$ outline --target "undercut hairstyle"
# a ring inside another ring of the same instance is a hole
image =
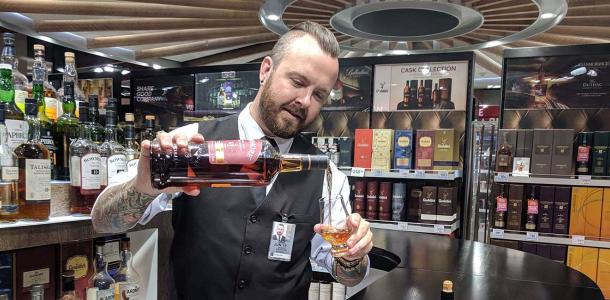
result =
[[[291,46],[292,42],[296,39],[308,35],[312,37],[316,40],[319,47],[327,54],[334,58],[338,58],[340,51],[340,46],[333,33],[328,29],[317,23],[309,21],[305,21],[296,25],[278,39],[271,52],[271,56],[275,69],[279,64]]]

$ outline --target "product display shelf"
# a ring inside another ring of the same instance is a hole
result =
[[[532,242],[552,244],[576,246],[593,247],[597,248],[610,249],[610,239],[608,239],[597,237],[591,237],[579,235],[569,235],[545,233],[530,231],[518,231],[494,228],[490,229],[490,238],[492,239]]]
[[[462,170],[452,170],[448,171],[444,170],[426,170],[404,169],[378,170],[380,169],[369,169],[353,167],[341,167],[340,170],[347,175],[352,177],[375,178],[411,179],[430,180],[438,180],[453,181],[459,178],[462,178]]]
[[[369,220],[371,228],[401,231],[408,232],[414,232],[435,234],[444,235],[449,235],[456,231],[459,227],[459,221],[457,221],[452,224],[439,224],[417,223],[412,222],[390,221],[373,220]]]
[[[593,177],[590,175],[568,175],[564,176],[554,175],[541,175],[531,174],[528,176],[516,176],[511,173],[495,172],[494,175],[494,181],[497,183],[514,183],[529,184],[552,185],[575,186],[609,187],[610,187],[610,177]]]
[[[70,215],[67,216],[52,217],[45,221],[19,221],[12,223],[4,223],[0,222],[0,230],[7,228],[29,227],[32,226],[42,226],[52,224],[65,223],[74,222],[87,221],[91,220],[91,217],[87,215],[79,216],[74,216]]]

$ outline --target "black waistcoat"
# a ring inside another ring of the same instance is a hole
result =
[[[173,216],[174,238],[171,252],[176,290],[179,299],[307,299],[311,270],[309,259],[311,251],[311,240],[314,234],[313,226],[320,221],[318,200],[322,193],[323,171],[309,171],[279,174],[266,199],[257,207],[253,188],[202,188],[199,197],[183,195],[173,201]],[[292,258],[289,263],[267,259],[273,221],[282,221],[282,216],[287,217],[289,223],[296,224],[295,237],[292,250]],[[199,132],[208,140],[239,139],[237,115],[231,117],[199,123]],[[317,150],[304,136],[300,135],[294,139],[290,152],[295,153],[316,154]]]

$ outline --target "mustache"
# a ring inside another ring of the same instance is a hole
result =
[[[307,116],[307,111],[305,108],[301,107],[293,102],[290,103],[285,105],[281,105],[283,106],[281,108],[285,109],[291,113],[297,116],[303,120],[305,120]]]

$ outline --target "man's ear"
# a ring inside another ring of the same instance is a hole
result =
[[[259,72],[259,77],[261,85],[262,85],[267,81],[270,76],[274,66],[272,58],[270,56],[266,56],[261,63],[261,66]]]

